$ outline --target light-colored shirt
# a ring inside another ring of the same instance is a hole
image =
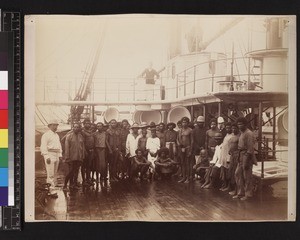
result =
[[[231,134],[227,134],[224,138],[223,140],[221,153],[220,158],[220,164],[225,167],[228,168],[228,162],[230,161],[229,148],[230,150],[229,142],[232,137],[235,137]]]
[[[147,139],[146,148],[147,149],[150,151],[148,152],[155,153],[160,149],[160,139],[157,137],[153,138],[151,137]]]
[[[220,159],[222,148],[222,144],[218,145],[215,148],[215,152],[213,158],[210,162],[210,163],[215,164],[216,167],[221,167]]]
[[[59,157],[62,157],[62,149],[60,139],[58,134],[49,129],[48,131],[44,133],[41,139],[41,145],[40,147],[41,153],[44,157],[45,159],[49,158],[49,152],[55,152],[59,153]]]
[[[128,134],[126,142],[126,154],[130,153],[130,157],[132,157],[136,155],[135,152],[137,150],[138,146],[138,141],[141,136],[139,134],[136,138],[131,132],[130,134]]]

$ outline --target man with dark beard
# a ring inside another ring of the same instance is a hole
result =
[[[85,155],[84,142],[82,134],[80,134],[80,126],[77,122],[73,126],[73,131],[67,135],[65,143],[65,160],[67,164],[68,162],[69,168],[69,172],[66,177],[65,180],[64,187],[64,191],[65,189],[66,191],[68,182],[70,182],[70,189],[75,190],[73,189],[77,189],[77,178],[79,169],[84,159]]]
[[[117,176],[117,165],[120,158],[121,143],[120,138],[120,133],[118,129],[117,128],[117,122],[114,118],[110,121],[110,125],[106,132],[107,132],[107,138],[109,146],[111,150],[111,152],[109,154],[109,170],[110,180],[111,182],[118,181]]]

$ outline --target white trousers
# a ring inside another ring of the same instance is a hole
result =
[[[57,173],[59,162],[59,153],[52,152],[48,152],[50,153],[48,154],[50,158],[50,163],[47,163],[46,159],[44,157],[45,163],[45,164],[47,175],[47,180],[45,181],[51,185],[50,187],[50,191],[52,194],[56,183],[57,177]]]

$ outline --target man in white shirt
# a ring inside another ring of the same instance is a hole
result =
[[[126,141],[126,157],[128,160],[128,167],[127,165],[128,173],[131,173],[131,164],[133,160],[133,157],[137,154],[135,153],[138,147],[138,141],[140,137],[139,132],[138,134],[139,127],[140,129],[139,124],[135,123],[133,123],[133,125],[131,127],[131,133],[128,134]],[[133,176],[128,176],[131,177]]]
[[[200,187],[205,188],[210,188],[215,187],[217,182],[220,177],[221,158],[222,148],[222,143],[223,137],[221,133],[216,133],[214,137],[215,140],[217,145],[216,145],[214,154],[213,158],[210,162],[210,167],[207,171],[205,177],[205,183]]]
[[[46,170],[47,174],[47,183],[50,184],[50,195],[57,198],[57,194],[54,189],[55,188],[56,178],[59,162],[62,156],[62,149],[60,139],[57,133],[56,133],[58,126],[59,125],[57,120],[52,120],[48,122],[48,126],[49,130],[43,134],[42,138],[41,139],[41,144],[40,148],[42,156],[44,157]]]

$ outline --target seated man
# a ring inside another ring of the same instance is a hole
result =
[[[196,159],[196,163],[193,167],[193,169],[198,176],[200,176],[201,181],[202,183],[204,182],[204,178],[206,170],[207,169],[209,168],[209,161],[207,151],[204,149],[203,148],[200,152],[199,158]]]
[[[155,172],[158,176],[159,178],[164,176],[165,175],[169,175],[174,174],[177,172],[178,164],[170,158],[168,157],[169,155],[169,149],[165,147],[162,147],[158,152],[158,156],[157,160],[154,161],[155,168]]]
[[[131,177],[137,178],[139,175],[140,180],[144,180],[144,177],[148,170],[151,164],[144,156],[143,158],[143,151],[140,149],[138,149],[135,151],[136,155],[133,159],[131,169]]]
[[[211,165],[207,170],[205,176],[205,183],[200,187],[205,188],[213,188],[217,186],[219,181],[220,184],[220,169],[221,165],[220,162],[221,156],[222,144],[223,138],[222,133],[216,133],[214,137],[215,142],[216,140],[216,145],[214,154],[213,158],[210,162],[210,166]]]

